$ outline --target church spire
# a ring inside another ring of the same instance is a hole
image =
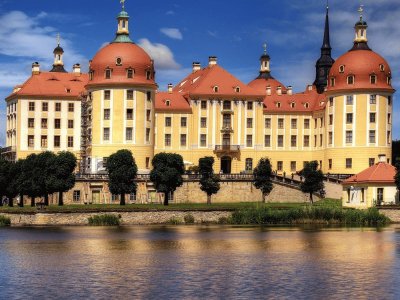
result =
[[[331,68],[334,62],[333,58],[331,56],[332,46],[331,48],[330,41],[329,18],[329,7],[327,2],[326,12],[324,32],[323,43],[321,49],[321,55],[316,64],[316,78],[314,84],[317,88],[318,93],[323,93],[327,84],[327,80],[330,68]]]
[[[127,0],[119,0],[122,5],[122,11],[118,14],[117,18],[118,22],[118,27],[116,35],[116,37],[113,42],[114,43],[133,43],[129,36],[129,16],[127,12],[125,10],[125,1]]]
[[[61,35],[57,34],[57,46],[54,50],[53,52],[54,56],[54,60],[53,67],[50,71],[51,72],[66,72],[66,70],[64,68],[63,57],[64,51],[63,49],[60,45],[60,36]]]

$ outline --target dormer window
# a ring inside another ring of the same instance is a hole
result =
[[[389,76],[387,76],[387,84],[390,85],[391,85],[391,77]]]
[[[355,78],[355,76],[354,75],[350,75],[348,76],[347,77],[347,84],[354,84]]]
[[[117,57],[116,60],[116,64],[117,66],[121,66],[122,64],[122,58],[121,57]]]
[[[379,67],[381,72],[384,72],[385,70],[385,66],[382,64],[380,64]]]
[[[128,68],[130,69],[127,69],[127,78],[132,79],[134,74],[134,70],[132,68]]]
[[[309,103],[307,101],[305,104],[304,102],[304,107],[307,108],[309,108]]]
[[[151,72],[150,71],[146,71],[146,79],[149,80],[151,79]]]
[[[372,84],[376,84],[377,79],[376,75],[372,74],[371,76],[370,74],[370,83]]]
[[[236,93],[240,93],[240,87],[236,87],[235,90]]]
[[[219,92],[219,87],[218,86],[214,86],[213,89],[214,92],[217,93]]]
[[[291,108],[295,108],[295,102],[291,102],[290,105]]]
[[[170,100],[166,100],[165,102],[166,106],[168,106],[169,108],[170,104]]]
[[[276,105],[277,108],[280,108],[281,107],[281,103],[279,102],[277,102]]]
[[[112,70],[108,68],[105,70],[105,79],[110,79],[111,77]]]
[[[66,87],[66,92],[69,93],[71,93],[71,89],[67,88]]]
[[[94,75],[94,71],[92,69],[89,73],[89,80],[93,80]]]
[[[345,69],[345,66],[344,65],[340,65],[339,68],[339,73],[344,73]]]
[[[330,78],[330,83],[331,87],[334,87],[335,85],[335,78],[333,77]]]

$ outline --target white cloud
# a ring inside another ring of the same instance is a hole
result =
[[[207,31],[208,34],[213,37],[216,38],[218,35],[217,31],[209,31],[211,30]]]
[[[158,71],[156,77],[160,92],[161,91],[165,91],[167,90],[167,86],[170,82],[171,83],[175,85],[178,83],[189,74],[192,72],[192,68],[181,68],[183,69],[169,70],[162,70]]]
[[[153,43],[145,38],[144,38],[139,40],[139,45],[146,50],[149,54],[154,60],[156,69],[164,70],[167,69],[171,69],[173,70],[180,69],[181,66],[175,61],[174,56],[172,52],[166,45],[158,43]]]
[[[180,40],[184,39],[183,38],[183,36],[180,30],[176,28],[161,28],[160,31],[164,34],[170,38]]]
[[[175,12],[172,10],[170,10],[166,12],[166,15],[175,15]]]

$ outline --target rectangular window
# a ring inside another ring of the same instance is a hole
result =
[[[54,122],[54,128],[56,129],[60,129],[61,127],[61,120],[59,119],[55,119]]]
[[[248,101],[247,104],[247,110],[253,110],[253,102]]]
[[[103,131],[103,140],[105,141],[109,141],[110,139],[110,128],[104,128]]]
[[[148,109],[146,111],[146,121],[151,122],[151,111],[152,110]]]
[[[224,101],[223,104],[223,110],[231,110],[231,102],[229,101]]]
[[[265,127],[266,129],[270,129],[271,127],[271,118],[266,118],[265,121]]]
[[[375,143],[376,141],[375,130],[370,130],[369,133],[369,143]]]
[[[332,107],[333,105],[333,103],[334,97],[330,97],[329,100],[329,106]]]
[[[207,135],[205,134],[200,134],[200,146],[202,147],[206,147],[207,145]]]
[[[376,95],[370,95],[370,104],[376,104]]]
[[[187,127],[187,117],[181,117],[181,127]]]
[[[207,101],[201,101],[201,109],[207,109]]]
[[[48,110],[48,102],[42,102],[42,111],[43,111],[47,112]]]
[[[320,147],[324,146],[323,145],[323,136],[324,135],[320,134]]]
[[[375,163],[375,158],[369,158],[369,167],[373,166]]]
[[[61,110],[61,103],[57,102],[56,104],[55,102],[55,110],[56,112],[60,112]]]
[[[231,129],[231,115],[227,114],[224,114],[223,117],[223,128],[230,129]]]
[[[346,158],[346,169],[351,169],[352,167],[352,158]]]
[[[111,91],[109,90],[105,90],[104,93],[104,100],[110,100],[111,98]]]
[[[129,100],[133,100],[133,90],[127,90],[126,99]]]
[[[391,106],[392,104],[392,96],[388,96],[388,105]]]
[[[291,161],[290,165],[291,167],[291,172],[296,172],[296,161]]]
[[[68,129],[73,129],[74,127],[74,120],[68,120]]]
[[[309,147],[310,145],[310,137],[309,135],[305,135],[303,141],[303,146],[305,147]]]
[[[348,144],[353,142],[353,132],[351,131],[346,131],[346,143]]]
[[[80,200],[81,195],[81,191],[79,190],[74,190],[73,193],[73,201],[75,202],[79,202]]]
[[[110,120],[110,109],[104,109],[104,120]]]
[[[322,128],[324,125],[324,119],[322,116],[320,119],[320,127]]]
[[[165,127],[171,127],[171,117],[165,117]]]
[[[314,128],[316,129],[317,128],[318,120],[319,119],[314,119]]]
[[[332,159],[328,159],[328,167],[330,171],[332,168]]]
[[[54,148],[59,148],[60,146],[60,136],[54,136]]]
[[[133,139],[133,128],[131,127],[127,127],[126,130],[126,140],[128,141],[132,141]]]
[[[47,129],[47,118],[42,118],[41,121],[41,128],[43,129]]]
[[[310,127],[310,119],[305,119],[304,122],[304,129],[309,129]]]
[[[201,120],[201,125],[200,123],[201,127],[202,128],[207,128],[207,118],[206,117],[202,117]]]
[[[186,147],[187,143],[187,135],[185,134],[181,134],[180,137],[180,143],[181,147]]]
[[[370,123],[375,123],[376,121],[376,113],[370,113],[369,117],[370,121]]]
[[[132,79],[133,77],[133,69],[127,69],[127,78]]]
[[[391,115],[389,112],[387,115],[387,120],[388,124],[391,124]]]
[[[297,147],[297,136],[295,135],[291,135],[291,147]]]
[[[333,143],[333,134],[334,133],[330,132],[328,134],[328,141],[329,145],[332,145]]]
[[[246,138],[246,147],[252,147],[253,145],[253,136],[251,135],[247,135]]]
[[[352,124],[353,122],[353,113],[347,113],[346,116],[346,124]]]
[[[151,129],[150,128],[146,128],[146,142],[149,143],[150,141],[150,137]]]
[[[331,113],[329,116],[329,125],[333,125],[333,116]]]
[[[105,79],[110,79],[111,77],[111,69],[106,69],[105,72]]]
[[[278,147],[283,147],[283,135],[278,135]]]
[[[146,157],[146,169],[149,169],[150,161],[150,157]]]
[[[283,129],[284,127],[284,119],[283,118],[279,118],[278,121],[278,129]]]
[[[152,98],[152,94],[151,91],[147,91],[146,96],[146,100],[150,102]]]
[[[47,135],[42,135],[41,138],[41,148],[47,148]]]
[[[74,112],[74,103],[68,103],[68,112]]]
[[[317,147],[317,135],[314,135],[314,147]]]
[[[278,161],[277,164],[277,169],[278,171],[282,171],[283,169],[283,161]]]
[[[253,128],[253,118],[247,118],[247,128]]]
[[[348,95],[346,98],[346,105],[353,105],[353,96],[352,95]]]
[[[297,119],[291,119],[291,128],[293,129],[297,129]]]
[[[170,147],[171,145],[171,134],[165,134],[165,147]]]
[[[126,112],[126,119],[129,120],[133,120],[133,109],[127,109]]]
[[[35,102],[29,102],[29,111],[35,111]]]
[[[392,140],[391,137],[391,131],[387,131],[387,144],[391,144]]]
[[[28,128],[34,128],[34,118],[28,118]]]
[[[267,147],[271,147],[271,136],[269,135],[265,135],[264,140],[264,146]]]
[[[28,147],[30,148],[34,147],[34,136],[32,135],[28,135]]]

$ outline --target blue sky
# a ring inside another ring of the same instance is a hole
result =
[[[319,56],[322,39],[326,1],[322,0],[232,0],[226,1],[204,0],[175,0],[160,1],[126,0],[126,9],[130,16],[130,33],[133,40],[144,47],[155,59],[160,90],[165,90],[168,83],[176,83],[190,72],[192,61],[199,61],[205,66],[210,55],[217,55],[219,64],[246,83],[257,77],[263,42],[267,43],[271,61],[272,75],[286,85],[292,85],[296,91],[303,91],[306,85],[314,80],[314,65]],[[70,71],[74,63],[81,63],[86,69],[89,61],[101,46],[113,39],[116,31],[116,16],[121,9],[119,0],[57,0],[36,0],[0,0],[0,86],[0,98],[4,99],[16,84],[20,84],[30,76],[32,62],[39,61],[42,69],[49,70],[52,63],[57,32],[61,34],[61,45],[65,51],[64,58],[66,69]],[[386,58],[392,68],[394,88],[400,89],[400,2],[396,0],[364,0],[365,18],[369,25],[368,34],[370,47]],[[331,43],[335,59],[351,48],[354,35],[353,27],[358,18],[357,10],[361,1],[330,0]],[[5,101],[0,102],[0,145],[4,145],[5,125]],[[394,121],[400,117],[400,105],[395,98]],[[395,125],[393,137],[400,140],[400,125],[398,121]]]

